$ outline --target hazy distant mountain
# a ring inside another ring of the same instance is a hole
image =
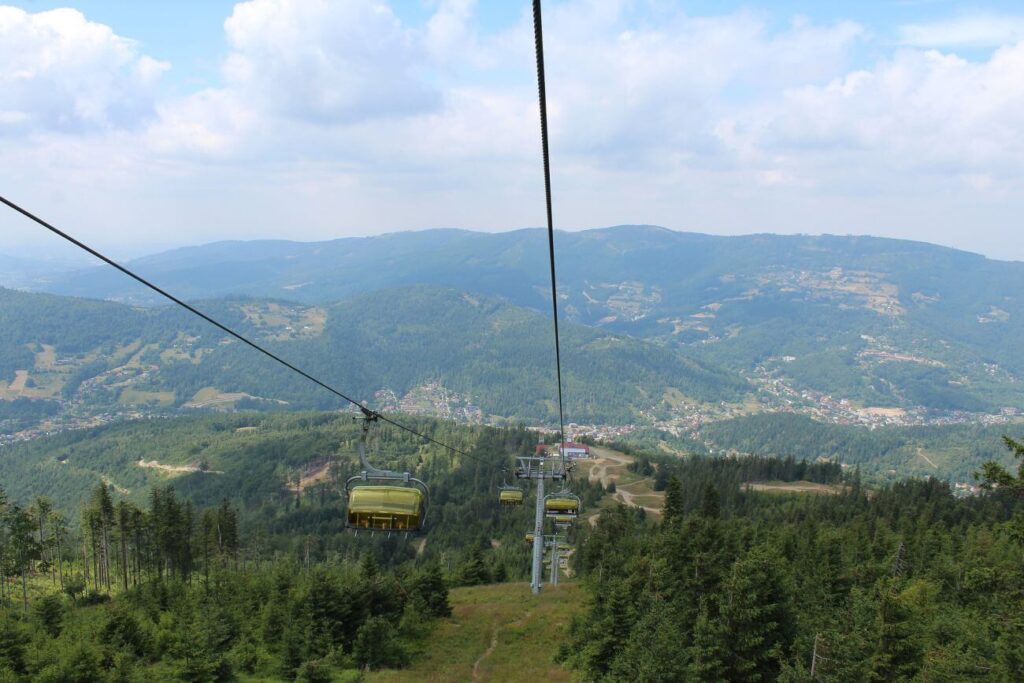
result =
[[[30,289],[44,289],[50,285],[50,279],[59,274],[62,275],[79,270],[89,263],[88,258],[68,257],[38,258],[15,256],[0,253],[0,286]]]
[[[975,254],[916,242],[866,237],[752,235],[728,238],[676,232],[649,226],[622,226],[557,235],[561,307],[568,319],[682,349],[689,356],[765,379],[782,378],[794,389],[825,393],[869,406],[921,406],[937,409],[991,410],[1006,405],[1023,405],[1024,354],[1014,342],[1024,334],[1024,263],[994,261]],[[439,230],[310,243],[278,241],[226,242],[175,250],[131,262],[139,271],[188,299],[244,294],[318,304],[398,285],[435,284],[502,298],[519,305],[546,312],[549,298],[544,231],[534,229],[495,234]],[[102,269],[79,272],[47,284],[46,289],[66,294],[147,303],[154,298],[115,271]]]

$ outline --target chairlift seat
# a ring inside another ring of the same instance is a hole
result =
[[[348,527],[356,529],[368,529],[394,531],[415,531],[419,529],[423,514],[424,494],[416,488],[393,486],[357,486],[351,490],[348,503]]]

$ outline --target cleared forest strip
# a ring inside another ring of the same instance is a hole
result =
[[[584,603],[578,584],[566,583],[555,587],[545,586],[541,596],[533,596],[527,583],[511,583],[459,588],[451,590],[452,617],[440,621],[422,643],[423,651],[415,653],[411,668],[368,673],[365,681],[411,681],[458,682],[474,680],[489,681],[573,681],[572,673],[554,662],[554,657],[572,617],[582,609]]]
[[[177,474],[199,473],[210,474],[224,474],[224,472],[219,470],[204,469],[197,464],[175,465],[162,464],[155,460],[149,461],[141,459],[136,463],[139,467],[151,469],[156,469],[170,473]]]

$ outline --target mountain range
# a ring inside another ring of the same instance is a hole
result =
[[[754,393],[773,394],[770,402],[780,408],[795,400],[845,400],[855,407],[981,412],[1024,407],[1024,356],[1012,342],[1024,333],[1024,265],[923,243],[870,237],[753,235],[728,237],[676,232],[653,226],[622,226],[557,235],[560,310],[568,321],[658,345],[716,372],[730,373],[758,385]],[[436,230],[308,243],[284,241],[222,242],[173,250],[129,262],[130,267],[184,298],[258,297],[319,306],[395,287],[433,285],[546,313],[550,294],[543,230],[529,229],[496,234],[454,230]],[[52,275],[33,286],[52,293],[146,305],[160,304],[156,295],[106,267]],[[369,319],[380,313],[368,308]]]

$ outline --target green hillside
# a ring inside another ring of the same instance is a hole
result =
[[[559,647],[573,618],[583,610],[585,598],[578,584],[568,583],[546,588],[540,596],[532,595],[527,583],[506,583],[453,589],[450,594],[453,616],[437,624],[423,639],[418,646],[413,664],[408,669],[374,672],[366,677],[366,681],[433,681],[437,682],[484,681],[573,681],[572,671],[556,662]]]
[[[542,315],[498,300],[440,288],[422,286],[375,292],[319,308],[275,301],[238,299],[201,302],[200,307],[344,391],[383,407],[419,390],[427,412],[463,411],[461,416],[478,420],[491,416],[550,421],[554,418],[550,334]],[[184,312],[173,308],[139,309],[112,303],[0,290],[0,398],[67,399],[81,408],[140,404],[155,407],[255,407],[265,409],[338,407],[337,399]],[[567,409],[577,421],[629,421],[656,403],[669,386],[701,403],[738,399],[748,386],[741,378],[647,342],[578,325],[565,327]],[[18,386],[18,371],[27,378]]]
[[[749,235],[729,238],[677,232],[650,226],[621,226],[558,235],[561,308],[568,319],[684,349],[689,355],[732,370],[781,377],[797,389],[820,392],[868,406],[916,406],[940,410],[988,411],[1005,406],[1024,407],[1019,378],[1024,372],[1024,358],[1011,340],[1024,334],[1024,263],[994,261],[974,254],[922,243],[867,237]],[[505,299],[516,305],[546,311],[549,286],[536,258],[545,251],[543,230],[524,230],[495,234],[440,230],[310,243],[282,242],[227,242],[175,250],[132,262],[141,272],[189,299],[243,295],[281,298],[320,305],[362,293],[411,284],[433,284]],[[54,278],[47,286],[59,293],[155,304],[154,297],[115,272],[99,269]]]
[[[1002,445],[1002,435],[1016,436],[1024,432],[1024,424],[992,426],[962,425],[899,428],[883,427],[872,430],[849,426],[824,424],[801,416],[782,414],[763,414],[709,424],[700,429],[701,437],[708,440],[717,452],[733,451],[766,457],[790,457],[812,461],[820,458],[839,461],[849,466],[859,466],[864,473],[875,479],[891,479],[894,475],[928,477],[971,483],[975,481],[974,474],[985,461],[998,461],[1008,466],[1013,460]]]

